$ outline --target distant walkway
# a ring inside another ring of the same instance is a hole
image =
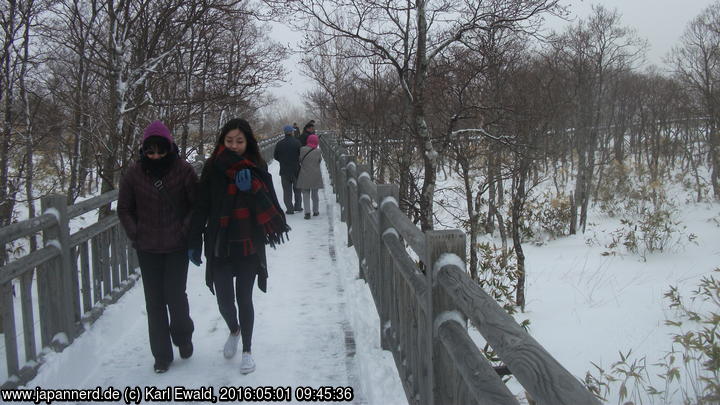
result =
[[[204,267],[189,266],[188,293],[192,317],[195,323],[194,344],[196,353],[188,360],[180,359],[175,349],[175,360],[167,373],[159,375],[152,371],[153,361],[148,344],[146,318],[142,287],[133,288],[116,304],[111,306],[91,328],[61,354],[48,354],[48,360],[32,383],[32,387],[52,388],[139,387],[155,386],[161,388],[172,386],[194,387],[214,386],[216,396],[220,386],[290,386],[294,389],[299,386],[355,386],[355,403],[362,403],[364,396],[355,380],[354,344],[353,333],[346,318],[343,292],[334,268],[334,247],[329,242],[329,235],[333,235],[331,213],[335,202],[330,193],[320,193],[321,215],[305,221],[302,214],[289,215],[290,241],[276,250],[268,249],[269,278],[267,295],[255,287],[254,296],[256,319],[253,340],[253,353],[257,366],[256,372],[244,376],[238,372],[240,355],[230,360],[223,359],[222,348],[229,332],[217,309],[215,298],[205,286]],[[270,165],[276,181],[275,187],[282,201],[277,163]]]

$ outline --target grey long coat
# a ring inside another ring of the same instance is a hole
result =
[[[323,183],[320,168],[320,163],[322,159],[322,156],[319,148],[312,149],[308,146],[303,146],[300,150],[299,158],[301,159],[300,172],[296,185],[297,189],[316,189],[323,188]]]

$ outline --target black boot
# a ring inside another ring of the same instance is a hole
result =
[[[184,359],[190,358],[192,356],[193,352],[193,346],[192,342],[187,343],[189,344],[184,345],[180,345],[179,348],[180,357]]]

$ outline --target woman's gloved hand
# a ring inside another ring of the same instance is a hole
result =
[[[249,191],[251,188],[251,173],[249,169],[242,169],[237,172],[235,178],[235,183],[237,187],[240,191]]]

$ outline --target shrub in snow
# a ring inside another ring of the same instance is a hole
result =
[[[514,298],[517,284],[517,264],[514,249],[511,248],[504,252],[502,249],[485,242],[477,245],[478,256],[480,261],[479,266],[478,282],[481,288],[498,302],[509,314],[513,314],[517,312]]]
[[[634,188],[631,179],[631,170],[623,163],[613,160],[605,173],[605,177],[597,186],[595,196],[595,202],[598,203],[602,211],[606,213],[613,218],[625,209],[624,202],[630,201],[630,196]]]
[[[679,320],[666,320],[666,324],[676,327],[677,332],[672,334],[673,346],[661,363],[664,368],[666,381],[676,381],[684,403],[703,404],[720,404],[720,282],[712,274],[702,278],[697,289],[692,292],[691,302],[699,303],[700,309],[692,310],[687,300],[683,300],[676,287],[672,287],[664,296],[671,302],[670,307],[677,310]],[[720,268],[715,268],[714,273],[720,273]]]
[[[530,240],[539,245],[544,244],[548,239],[552,240],[569,234],[569,230],[571,218],[571,206],[569,197],[565,195],[557,196],[553,196],[550,192],[546,192],[536,198],[527,201],[525,205],[520,229],[523,240]],[[507,213],[507,217],[511,218],[511,213]]]
[[[594,202],[598,205],[601,210],[611,217],[638,215],[651,206],[658,208],[670,204],[661,178],[653,179],[650,175],[647,168],[642,165],[636,165],[630,166],[613,161],[606,172],[603,180],[597,185]]]
[[[713,223],[717,226],[720,227],[720,213],[716,216],[712,217],[707,221]]]
[[[697,171],[685,170],[681,170],[674,176],[675,180],[678,184],[681,184],[684,190],[692,193],[696,197],[691,200],[699,203],[702,200],[706,200],[710,198],[711,186]]]
[[[617,404],[688,404],[707,405],[720,403],[720,281],[711,275],[702,278],[698,287],[689,299],[682,299],[677,287],[672,286],[665,296],[670,302],[669,308],[676,310],[677,318],[673,320],[666,320],[666,324],[677,329],[671,336],[672,342],[671,349],[657,363],[647,364],[646,358],[632,359],[630,350],[627,354],[620,353],[620,360],[614,363],[606,370],[592,362],[597,374],[587,372],[584,382],[590,391],[601,400],[606,401],[612,397],[617,397]],[[720,273],[720,268],[716,268],[715,273]]]
[[[609,233],[609,242],[602,244],[608,249],[602,255],[615,255],[621,253],[621,249],[633,254],[637,254],[646,262],[648,254],[675,249],[681,249],[686,241],[693,242],[697,236],[693,234],[686,235],[685,230],[680,221],[675,220],[675,208],[662,207],[655,209],[642,208],[638,215],[625,217],[620,222],[620,227]],[[587,240],[589,245],[599,244],[599,239],[595,236]]]
[[[617,394],[618,400],[617,405],[634,404],[644,404],[643,398],[647,396],[645,392],[646,387],[650,379],[645,357],[638,359],[631,359],[632,351],[630,350],[625,354],[619,352],[620,360],[612,364],[608,370],[603,369],[602,367],[592,362],[591,363],[598,374],[597,375],[587,372],[584,381],[585,385],[591,393],[604,402],[608,402],[608,398]]]
[[[516,289],[518,276],[517,271],[517,258],[513,247],[505,250],[487,242],[483,242],[476,245],[478,251],[479,263],[479,271],[477,280],[481,288],[492,297],[501,306],[511,315],[517,314],[518,310],[515,300]],[[524,320],[519,324],[525,328],[529,327],[529,320]]]
[[[481,288],[492,297],[501,306],[511,315],[518,313],[518,308],[515,302],[515,294],[517,283],[517,261],[514,249],[511,248],[505,251],[501,248],[489,243],[479,243],[476,247],[478,251],[479,262],[479,272],[477,280]],[[495,365],[499,365],[502,363],[500,359],[488,344],[483,347],[484,356]],[[526,319],[519,323],[523,328],[527,329],[529,325],[530,321]]]

